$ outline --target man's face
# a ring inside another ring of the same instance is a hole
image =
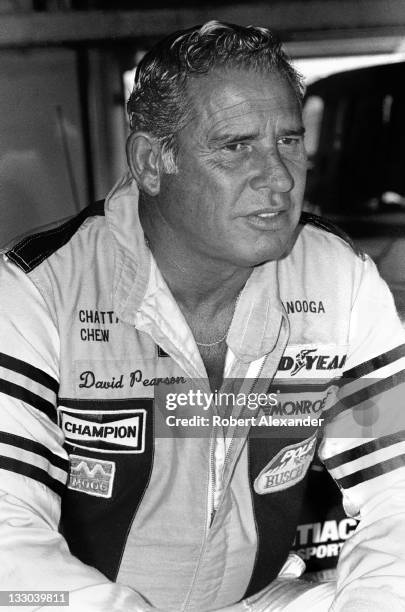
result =
[[[178,134],[179,153],[177,159],[178,173],[174,175],[163,175],[159,197],[159,209],[165,223],[169,224],[183,250],[237,267],[250,267],[266,261],[278,259],[285,253],[300,217],[306,173],[306,158],[303,140],[303,129],[300,107],[291,85],[279,74],[264,74],[243,70],[223,70],[190,80],[188,87],[189,97],[193,108],[191,121]]]

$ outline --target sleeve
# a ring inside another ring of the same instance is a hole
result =
[[[404,396],[405,334],[396,312],[392,295],[370,259],[366,258],[361,264],[363,268],[358,289],[354,298],[351,312],[349,342],[345,371],[339,383],[335,397],[325,415],[325,425],[319,455],[341,490],[346,514],[360,520],[357,530],[344,544],[338,564],[336,595],[330,610],[334,612],[377,612],[405,610],[405,415]]]
[[[151,609],[140,595],[128,587],[110,582],[97,570],[84,564],[70,554],[67,544],[58,531],[61,497],[66,483],[69,465],[67,455],[63,448],[63,435],[56,423],[56,397],[58,390],[58,365],[59,343],[57,329],[43,298],[29,278],[10,262],[0,257],[0,527],[0,582],[2,590],[57,590],[69,592],[71,611],[106,612],[143,612]],[[48,604],[44,609],[51,610]]]

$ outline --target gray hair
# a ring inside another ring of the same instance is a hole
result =
[[[191,77],[205,74],[216,68],[232,68],[252,70],[263,72],[278,72],[289,82],[300,102],[303,96],[303,83],[301,77],[292,66],[280,43],[271,31],[265,27],[242,26],[214,21],[210,21],[201,26],[196,26],[187,30],[173,33],[153,47],[143,58],[137,67],[134,88],[127,105],[130,121],[131,131],[148,131],[160,141],[163,170],[167,173],[176,173],[177,140],[176,135],[190,120],[191,110],[186,90],[187,80]]]

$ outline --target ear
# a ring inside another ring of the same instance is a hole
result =
[[[146,132],[132,132],[128,138],[126,148],[128,164],[132,174],[141,189],[149,195],[152,196],[158,195],[160,188],[160,175],[161,171],[160,162],[160,145],[157,138]]]

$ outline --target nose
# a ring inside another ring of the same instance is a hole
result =
[[[280,157],[277,151],[271,151],[261,157],[260,161],[257,165],[255,172],[250,181],[251,187],[255,190],[266,188],[278,193],[289,192],[294,186],[294,181],[292,176],[287,167]]]

